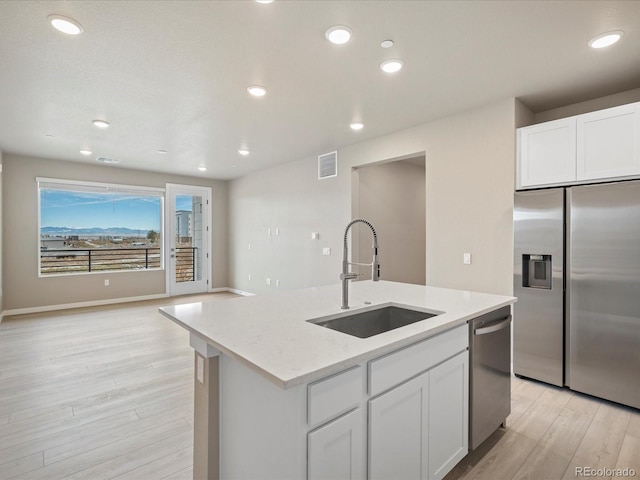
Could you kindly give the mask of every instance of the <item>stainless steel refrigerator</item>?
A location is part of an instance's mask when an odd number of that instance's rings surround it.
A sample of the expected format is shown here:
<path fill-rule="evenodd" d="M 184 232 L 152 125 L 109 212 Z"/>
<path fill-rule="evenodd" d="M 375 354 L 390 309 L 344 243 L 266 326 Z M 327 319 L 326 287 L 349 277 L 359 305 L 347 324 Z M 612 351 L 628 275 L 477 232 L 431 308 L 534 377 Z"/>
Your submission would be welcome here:
<path fill-rule="evenodd" d="M 640 181 L 624 182 L 522 192 L 515 193 L 514 226 L 514 294 L 519 300 L 514 306 L 514 373 L 634 407 L 640 409 Z"/>

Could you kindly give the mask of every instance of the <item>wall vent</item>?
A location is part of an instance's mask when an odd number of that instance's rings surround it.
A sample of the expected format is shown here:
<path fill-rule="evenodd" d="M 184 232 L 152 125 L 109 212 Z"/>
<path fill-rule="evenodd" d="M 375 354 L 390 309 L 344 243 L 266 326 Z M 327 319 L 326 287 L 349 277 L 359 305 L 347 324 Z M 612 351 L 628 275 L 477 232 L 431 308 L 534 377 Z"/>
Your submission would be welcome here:
<path fill-rule="evenodd" d="M 115 159 L 102 156 L 100 156 L 96 158 L 96 161 L 107 164 L 115 164 L 120 163 L 120 160 L 119 159 Z"/>
<path fill-rule="evenodd" d="M 321 179 L 333 177 L 337 177 L 337 151 L 332 152 L 321 155 L 318 156 L 318 178 Z"/>

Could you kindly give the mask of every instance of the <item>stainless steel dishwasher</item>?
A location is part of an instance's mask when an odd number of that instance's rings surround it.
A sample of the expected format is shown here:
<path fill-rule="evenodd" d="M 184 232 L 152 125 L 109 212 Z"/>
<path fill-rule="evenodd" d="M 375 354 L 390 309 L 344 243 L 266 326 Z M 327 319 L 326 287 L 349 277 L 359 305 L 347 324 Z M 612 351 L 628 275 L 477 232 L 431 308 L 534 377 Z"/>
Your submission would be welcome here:
<path fill-rule="evenodd" d="M 469 321 L 470 369 L 470 379 L 469 446 L 471 450 L 475 449 L 497 429 L 501 426 L 505 426 L 506 417 L 510 414 L 511 398 L 511 322 L 510 307 L 507 306 L 476 318 Z"/>

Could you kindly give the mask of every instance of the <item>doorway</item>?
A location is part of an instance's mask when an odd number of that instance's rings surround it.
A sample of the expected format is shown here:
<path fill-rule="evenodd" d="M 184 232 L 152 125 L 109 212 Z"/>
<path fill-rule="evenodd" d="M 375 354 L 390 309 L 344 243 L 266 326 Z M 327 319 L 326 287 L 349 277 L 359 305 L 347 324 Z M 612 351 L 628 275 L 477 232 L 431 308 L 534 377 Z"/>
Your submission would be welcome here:
<path fill-rule="evenodd" d="M 209 287 L 210 265 L 209 255 L 210 235 L 210 207 L 211 189 L 206 187 L 166 184 L 166 191 L 166 255 L 167 293 L 171 296 L 201 293 L 207 292 Z"/>
<path fill-rule="evenodd" d="M 425 154 L 421 153 L 398 159 L 356 167 L 352 172 L 352 218 L 364 218 L 371 222 L 377 231 L 382 280 L 425 285 L 426 281 L 426 193 Z M 352 242 L 354 262 L 371 263 L 371 239 L 367 232 L 360 233 L 354 228 Z M 361 279 L 370 278 L 370 268 L 363 268 Z"/>

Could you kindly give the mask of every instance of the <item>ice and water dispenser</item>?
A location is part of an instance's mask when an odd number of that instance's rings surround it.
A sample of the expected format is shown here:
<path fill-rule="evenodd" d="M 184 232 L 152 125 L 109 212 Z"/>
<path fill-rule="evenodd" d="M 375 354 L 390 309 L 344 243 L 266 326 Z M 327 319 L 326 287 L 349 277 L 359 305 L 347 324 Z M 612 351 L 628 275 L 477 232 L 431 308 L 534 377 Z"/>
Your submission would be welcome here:
<path fill-rule="evenodd" d="M 534 254 L 523 254 L 523 273 L 522 277 L 523 283 L 523 287 L 546 289 L 552 289 L 552 255 Z"/>

